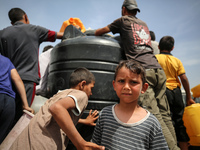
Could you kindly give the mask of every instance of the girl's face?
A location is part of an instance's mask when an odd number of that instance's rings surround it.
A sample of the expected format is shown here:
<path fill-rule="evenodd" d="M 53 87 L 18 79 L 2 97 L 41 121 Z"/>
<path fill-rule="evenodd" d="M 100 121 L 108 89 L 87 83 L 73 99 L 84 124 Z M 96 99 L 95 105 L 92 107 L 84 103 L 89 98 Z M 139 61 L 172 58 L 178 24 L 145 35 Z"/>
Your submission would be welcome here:
<path fill-rule="evenodd" d="M 140 94 L 145 92 L 148 87 L 148 85 L 146 82 L 143 86 L 142 80 L 140 75 L 133 73 L 128 69 L 126 67 L 122 67 L 118 72 L 118 73 L 115 80 L 113 82 L 113 86 L 116 93 L 120 100 L 120 103 L 130 103 L 137 102 Z"/>

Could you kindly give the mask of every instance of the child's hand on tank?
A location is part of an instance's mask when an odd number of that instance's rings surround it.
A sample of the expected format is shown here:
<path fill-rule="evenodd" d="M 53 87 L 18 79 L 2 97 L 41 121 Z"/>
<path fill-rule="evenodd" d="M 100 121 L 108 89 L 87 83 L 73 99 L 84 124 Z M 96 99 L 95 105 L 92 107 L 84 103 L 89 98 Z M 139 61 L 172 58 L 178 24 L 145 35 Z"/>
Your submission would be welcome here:
<path fill-rule="evenodd" d="M 78 123 L 80 123 L 91 126 L 95 126 L 96 125 L 95 121 L 97 120 L 99 116 L 98 115 L 98 111 L 96 110 L 92 112 L 92 108 L 89 113 L 89 114 L 86 119 L 79 119 Z"/>
<path fill-rule="evenodd" d="M 87 116 L 86 120 L 87 124 L 91 126 L 95 126 L 96 125 L 95 121 L 97 120 L 99 116 L 98 115 L 99 112 L 96 110 L 95 109 L 92 113 L 92 109 L 91 109 L 88 116 Z"/>

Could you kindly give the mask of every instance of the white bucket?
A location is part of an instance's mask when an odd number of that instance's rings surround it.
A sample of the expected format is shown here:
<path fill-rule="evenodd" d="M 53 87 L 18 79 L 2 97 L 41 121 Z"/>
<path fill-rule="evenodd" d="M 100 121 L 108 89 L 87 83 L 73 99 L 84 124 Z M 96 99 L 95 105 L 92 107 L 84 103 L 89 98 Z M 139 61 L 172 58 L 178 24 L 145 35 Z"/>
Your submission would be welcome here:
<path fill-rule="evenodd" d="M 18 121 L 13 128 L 9 133 L 0 146 L 0 150 L 9 150 L 9 149 L 15 140 L 23 130 L 29 123 L 30 121 L 34 116 L 35 115 L 31 113 L 26 110 L 23 110 L 23 112 L 24 112 L 22 116 Z"/>

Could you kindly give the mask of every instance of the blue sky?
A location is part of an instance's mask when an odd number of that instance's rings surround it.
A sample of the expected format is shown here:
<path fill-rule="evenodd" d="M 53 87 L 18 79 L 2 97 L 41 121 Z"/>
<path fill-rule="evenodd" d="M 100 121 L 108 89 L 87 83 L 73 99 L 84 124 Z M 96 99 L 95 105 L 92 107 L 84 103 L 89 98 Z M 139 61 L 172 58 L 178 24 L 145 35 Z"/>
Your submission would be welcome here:
<path fill-rule="evenodd" d="M 156 35 L 156 41 L 160 42 L 159 41 L 163 36 L 168 35 L 175 37 L 175 47 L 172 53 L 174 56 L 179 58 L 182 62 L 185 68 L 187 76 L 189 80 L 191 88 L 199 84 L 200 84 L 200 29 L 199 31 L 200 23 L 200 1 L 198 0 L 137 0 L 138 6 L 141 12 L 136 16 L 146 22 L 150 30 L 154 31 Z M 31 24 L 39 25 L 55 31 L 59 31 L 63 22 L 71 17 L 76 17 L 80 18 L 87 30 L 89 28 L 96 29 L 105 26 L 109 24 L 114 20 L 121 16 L 121 7 L 124 0 L 59 0 L 55 1 L 51 0 L 0 0 L 0 30 L 10 25 L 10 21 L 8 17 L 8 12 L 11 8 L 15 7 L 19 7 L 23 9 L 28 15 Z M 43 47 L 50 44 L 55 45 L 61 41 L 59 39 L 54 43 L 46 42 L 40 45 L 40 52 L 42 51 Z"/>

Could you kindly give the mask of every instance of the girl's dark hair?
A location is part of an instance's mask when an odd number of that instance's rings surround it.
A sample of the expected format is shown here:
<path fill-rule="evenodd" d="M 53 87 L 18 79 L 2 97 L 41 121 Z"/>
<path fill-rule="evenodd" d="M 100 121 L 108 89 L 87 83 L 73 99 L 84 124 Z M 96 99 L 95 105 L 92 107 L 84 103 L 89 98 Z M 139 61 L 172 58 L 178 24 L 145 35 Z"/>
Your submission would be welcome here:
<path fill-rule="evenodd" d="M 85 80 L 87 85 L 91 83 L 93 81 L 95 81 L 95 78 L 93 74 L 87 69 L 83 67 L 79 68 L 76 68 L 78 69 L 74 70 L 70 76 L 69 83 L 70 88 L 72 88 L 78 85 L 81 81 Z"/>
<path fill-rule="evenodd" d="M 8 13 L 8 15 L 12 23 L 14 23 L 18 21 L 23 19 L 23 15 L 27 14 L 21 9 L 19 8 L 12 8 Z"/>
<path fill-rule="evenodd" d="M 171 51 L 174 46 L 174 42 L 175 42 L 173 37 L 169 36 L 165 36 L 161 38 L 159 42 L 159 47 L 161 51 L 164 50 Z"/>
<path fill-rule="evenodd" d="M 143 84 L 146 82 L 146 76 L 144 67 L 138 62 L 133 60 L 124 60 L 120 62 L 115 71 L 114 80 L 115 80 L 117 75 L 119 71 L 122 67 L 126 67 L 128 69 L 132 72 L 136 74 L 139 74 L 141 77 Z"/>

